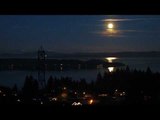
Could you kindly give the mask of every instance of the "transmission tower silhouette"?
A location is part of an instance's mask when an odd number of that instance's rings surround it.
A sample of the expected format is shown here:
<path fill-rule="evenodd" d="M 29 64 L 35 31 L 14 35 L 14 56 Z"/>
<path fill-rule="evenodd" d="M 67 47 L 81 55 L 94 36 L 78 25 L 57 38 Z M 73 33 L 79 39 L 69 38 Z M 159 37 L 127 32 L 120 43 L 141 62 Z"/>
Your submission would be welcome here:
<path fill-rule="evenodd" d="M 46 58 L 46 54 L 42 46 L 41 46 L 38 51 L 38 80 L 40 88 L 41 89 L 45 88 L 46 84 L 45 77 L 45 72 Z"/>

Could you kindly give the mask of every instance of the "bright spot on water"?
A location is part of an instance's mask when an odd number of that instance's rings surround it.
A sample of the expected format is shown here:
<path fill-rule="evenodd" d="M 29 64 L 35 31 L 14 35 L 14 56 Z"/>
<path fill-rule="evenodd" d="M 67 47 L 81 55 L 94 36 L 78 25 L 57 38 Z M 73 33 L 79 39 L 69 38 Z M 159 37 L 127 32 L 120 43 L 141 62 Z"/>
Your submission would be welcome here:
<path fill-rule="evenodd" d="M 112 64 L 113 60 L 119 59 L 116 57 L 106 57 L 106 58 L 110 64 L 111 62 Z"/>
<path fill-rule="evenodd" d="M 114 71 L 114 67 L 108 67 L 109 72 L 113 72 Z"/>

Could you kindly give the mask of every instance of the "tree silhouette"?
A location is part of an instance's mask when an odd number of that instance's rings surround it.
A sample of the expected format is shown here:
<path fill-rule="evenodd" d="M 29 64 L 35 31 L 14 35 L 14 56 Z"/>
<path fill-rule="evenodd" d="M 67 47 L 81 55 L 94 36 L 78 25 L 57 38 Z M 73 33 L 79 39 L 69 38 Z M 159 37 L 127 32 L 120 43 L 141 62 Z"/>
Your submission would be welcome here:
<path fill-rule="evenodd" d="M 50 76 L 47 83 L 47 89 L 46 87 L 47 91 L 47 92 L 51 93 L 54 88 L 54 83 L 53 78 L 54 77 Z"/>

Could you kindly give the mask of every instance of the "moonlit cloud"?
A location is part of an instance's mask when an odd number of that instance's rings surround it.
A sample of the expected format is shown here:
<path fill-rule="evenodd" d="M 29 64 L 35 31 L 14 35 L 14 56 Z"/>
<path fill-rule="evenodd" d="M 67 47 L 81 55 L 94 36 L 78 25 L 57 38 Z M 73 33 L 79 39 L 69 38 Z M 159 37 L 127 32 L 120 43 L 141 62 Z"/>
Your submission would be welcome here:
<path fill-rule="evenodd" d="M 129 33 L 136 33 L 134 34 L 139 33 L 149 33 L 147 34 L 152 33 L 160 33 L 160 31 L 152 31 L 138 30 L 113 30 L 111 34 L 111 31 L 107 30 L 103 30 L 103 31 L 96 32 L 92 32 L 92 33 L 101 35 L 107 37 L 130 37 L 126 34 Z"/>
<path fill-rule="evenodd" d="M 160 50 L 160 15 L 57 15 L 51 15 L 47 16 L 39 15 L 27 15 L 21 16 L 11 15 L 0 15 L 0 53 L 7 52 L 11 52 L 15 51 L 19 52 L 20 50 L 29 51 L 37 51 L 37 48 L 42 45 L 47 50 L 58 52 L 85 52 L 92 51 L 96 52 L 97 51 L 106 52 L 118 51 L 139 50 L 143 51 L 144 50 Z M 108 28 L 107 25 L 111 23 L 115 26 L 112 28 Z"/>
<path fill-rule="evenodd" d="M 147 18 L 137 18 L 127 19 L 121 18 L 123 19 L 115 19 L 117 18 L 109 19 L 104 19 L 101 21 L 108 22 L 119 22 L 132 21 L 141 21 L 146 20 L 144 21 L 149 20 L 160 20 L 160 18 L 151 18 L 145 17 Z"/>
<path fill-rule="evenodd" d="M 136 30 L 114 30 L 111 34 L 110 32 L 106 30 L 107 31 L 95 32 L 93 33 L 97 34 L 107 37 L 132 37 L 127 34 L 128 33 L 136 33 L 134 34 L 139 33 L 152 33 L 150 32 L 154 33 L 154 31 L 142 31 L 138 30 L 140 31 Z M 160 31 L 159 32 L 160 34 Z"/>
<path fill-rule="evenodd" d="M 146 17 L 148 16 L 144 17 L 130 18 L 115 18 L 105 19 L 101 20 L 103 24 L 102 27 L 103 25 L 103 30 L 102 30 L 98 32 L 96 32 L 96 33 L 101 35 L 105 37 L 128 37 L 126 36 L 130 37 L 137 34 L 138 33 L 145 34 L 149 34 L 160 33 L 160 29 L 158 30 L 157 28 L 156 30 L 152 29 L 154 27 L 150 27 L 150 29 L 144 29 L 140 26 L 142 25 L 143 27 L 143 23 L 141 22 L 145 22 L 146 23 L 146 21 L 151 22 L 147 24 L 146 25 L 146 28 L 152 24 L 152 22 L 156 22 L 160 21 L 160 18 L 158 17 Z M 123 26 L 128 26 L 126 25 L 129 23 L 124 23 L 127 22 L 131 22 L 135 24 L 139 23 L 140 22 L 142 23 L 138 25 L 140 29 L 136 28 L 135 27 L 132 23 L 131 25 L 133 26 L 130 26 L 128 25 L 130 27 L 129 29 L 125 28 L 124 28 L 121 26 L 116 27 L 114 28 L 110 30 L 108 30 L 106 26 L 109 24 L 107 23 L 111 23 L 115 24 L 115 26 L 116 26 L 120 23 L 115 23 L 118 22 L 124 22 L 123 24 L 127 24 L 125 25 Z M 132 33 L 132 35 L 130 34 L 127 33 Z M 133 27 L 133 30 L 132 28 Z"/>
<path fill-rule="evenodd" d="M 111 22 L 124 21 L 131 21 L 135 19 L 103 19 L 105 20 L 101 20 L 107 22 Z"/>
<path fill-rule="evenodd" d="M 125 37 L 124 33 L 123 35 L 122 32 L 118 30 L 115 30 L 111 33 L 108 31 L 94 32 L 94 34 L 98 34 L 102 36 L 103 37 Z"/>

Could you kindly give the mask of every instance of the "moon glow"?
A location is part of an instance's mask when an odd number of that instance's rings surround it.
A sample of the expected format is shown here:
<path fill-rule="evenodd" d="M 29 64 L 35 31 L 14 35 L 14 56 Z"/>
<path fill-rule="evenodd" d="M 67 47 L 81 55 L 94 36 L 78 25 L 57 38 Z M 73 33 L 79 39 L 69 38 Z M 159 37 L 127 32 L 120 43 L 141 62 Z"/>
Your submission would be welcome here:
<path fill-rule="evenodd" d="M 108 29 L 113 29 L 114 27 L 113 23 L 110 23 L 107 25 Z"/>

